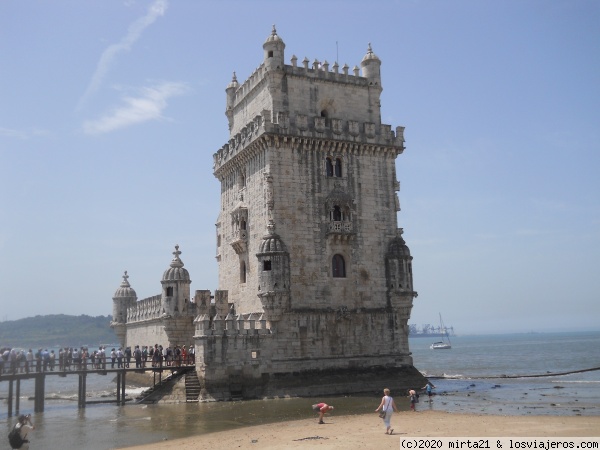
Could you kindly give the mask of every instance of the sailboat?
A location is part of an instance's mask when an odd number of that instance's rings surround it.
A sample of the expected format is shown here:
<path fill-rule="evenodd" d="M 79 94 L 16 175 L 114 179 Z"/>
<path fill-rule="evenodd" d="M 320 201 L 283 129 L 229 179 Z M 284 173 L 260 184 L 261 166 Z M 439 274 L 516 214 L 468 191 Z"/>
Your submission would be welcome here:
<path fill-rule="evenodd" d="M 430 349 L 434 350 L 441 349 L 451 349 L 451 344 L 449 336 L 446 327 L 445 328 L 440 312 L 439 316 L 440 320 L 440 330 L 443 335 L 442 340 L 442 341 L 432 343 L 430 347 Z"/>

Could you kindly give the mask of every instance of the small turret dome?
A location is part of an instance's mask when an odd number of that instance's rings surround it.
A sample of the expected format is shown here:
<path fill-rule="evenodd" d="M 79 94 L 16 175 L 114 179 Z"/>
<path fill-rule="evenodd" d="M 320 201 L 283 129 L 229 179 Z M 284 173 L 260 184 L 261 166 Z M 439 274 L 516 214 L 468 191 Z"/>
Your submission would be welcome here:
<path fill-rule="evenodd" d="M 403 238 L 402 237 L 403 230 L 400 229 L 396 238 L 391 241 L 388 247 L 388 255 L 394 257 L 410 257 L 410 251 Z"/>
<path fill-rule="evenodd" d="M 381 61 L 377 55 L 373 53 L 371 45 L 371 43 L 369 43 L 368 46 L 367 54 L 364 56 L 361 62 L 365 62 L 371 60 L 375 60 L 381 62 Z"/>
<path fill-rule="evenodd" d="M 283 41 L 277 34 L 275 25 L 273 25 L 271 34 L 270 35 L 266 40 L 264 44 L 272 43 L 277 42 L 283 44 Z"/>
<path fill-rule="evenodd" d="M 174 256 L 172 260 L 169 268 L 164 272 L 163 276 L 162 281 L 191 281 L 187 269 L 184 268 L 184 264 L 178 256 L 183 252 L 179 251 L 179 247 L 177 244 L 173 253 Z"/>
<path fill-rule="evenodd" d="M 232 89 L 237 89 L 239 86 L 235 71 L 233 72 L 232 81 L 228 84 L 227 89 L 234 88 Z"/>
<path fill-rule="evenodd" d="M 121 298 L 137 298 L 137 295 L 134 289 L 130 285 L 128 281 L 129 277 L 126 270 L 123 276 L 123 280 L 113 296 L 114 299 Z"/>
<path fill-rule="evenodd" d="M 275 226 L 272 220 L 268 225 L 268 233 L 264 236 L 259 249 L 259 254 L 274 253 L 278 253 L 287 252 L 287 248 L 279 236 L 275 232 Z"/>

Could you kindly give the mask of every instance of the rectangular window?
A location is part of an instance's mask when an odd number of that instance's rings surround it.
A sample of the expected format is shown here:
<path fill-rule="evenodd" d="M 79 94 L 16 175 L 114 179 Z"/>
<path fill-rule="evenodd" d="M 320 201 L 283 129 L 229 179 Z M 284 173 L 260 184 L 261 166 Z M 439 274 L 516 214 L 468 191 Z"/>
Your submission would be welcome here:
<path fill-rule="evenodd" d="M 263 262 L 263 270 L 266 271 L 271 271 L 272 267 L 271 265 L 271 261 L 270 260 L 266 260 L 264 261 Z"/>

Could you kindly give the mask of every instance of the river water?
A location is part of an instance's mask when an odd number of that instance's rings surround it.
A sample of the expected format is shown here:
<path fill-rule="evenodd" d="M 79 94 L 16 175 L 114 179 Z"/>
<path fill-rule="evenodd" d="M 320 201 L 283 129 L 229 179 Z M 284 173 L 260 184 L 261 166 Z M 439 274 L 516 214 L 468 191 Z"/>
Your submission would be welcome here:
<path fill-rule="evenodd" d="M 410 344 L 415 364 L 436 386 L 432 403 L 422 395 L 417 408 L 459 412 L 516 415 L 600 415 L 600 370 L 559 376 L 553 374 L 596 367 L 600 367 L 600 332 L 587 333 L 519 334 L 511 335 L 452 337 L 452 350 L 429 350 L 431 342 L 428 338 L 410 338 Z M 128 405 L 121 407 L 110 404 L 91 404 L 81 410 L 77 408 L 77 377 L 47 377 L 45 412 L 32 415 L 36 428 L 31 437 L 31 448 L 105 450 L 149 443 L 253 425 L 314 417 L 309 406 L 318 401 L 325 401 L 336 406 L 335 415 L 371 413 L 379 403 L 380 394 L 338 398 L 287 398 L 238 402 L 200 403 L 172 405 Z M 110 376 L 88 375 L 87 380 L 88 397 L 114 396 L 116 385 Z M 33 381 L 21 383 L 20 413 L 33 413 L 33 403 L 28 397 L 34 390 Z M 400 410 L 408 410 L 408 399 L 401 393 L 393 393 Z M 5 402 L 0 414 L 7 433 L 16 418 L 7 418 Z M 0 383 L 0 396 L 6 397 L 7 383 Z M 502 376 L 520 376 L 544 374 L 549 376 L 507 378 Z M 128 394 L 133 397 L 137 389 L 128 387 Z"/>

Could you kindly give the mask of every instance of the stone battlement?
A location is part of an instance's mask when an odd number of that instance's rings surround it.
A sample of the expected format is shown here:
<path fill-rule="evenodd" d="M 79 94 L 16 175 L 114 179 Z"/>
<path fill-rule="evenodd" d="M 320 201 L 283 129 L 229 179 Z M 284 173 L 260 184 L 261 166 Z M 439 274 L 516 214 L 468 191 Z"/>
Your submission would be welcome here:
<path fill-rule="evenodd" d="M 369 81 L 366 77 L 360 76 L 360 69 L 356 65 L 352 70 L 352 74 L 349 73 L 349 67 L 346 63 L 342 68 L 342 72 L 339 71 L 340 68 L 337 62 L 332 65 L 332 70 L 329 70 L 329 64 L 326 60 L 321 63 L 316 58 L 312 64 L 306 56 L 302 62 L 302 66 L 297 65 L 298 59 L 294 54 L 291 59 L 291 65 L 284 65 L 283 72 L 287 75 L 309 78 L 315 80 L 325 80 L 338 83 L 343 83 L 352 84 L 358 86 L 368 86 Z M 263 62 L 235 91 L 234 101 L 235 105 L 245 99 L 253 90 L 261 85 L 269 71 L 269 70 Z"/>
<path fill-rule="evenodd" d="M 195 337 L 206 336 L 239 335 L 253 335 L 268 334 L 272 332 L 268 327 L 267 321 L 262 313 L 254 313 L 234 315 L 230 313 L 225 317 L 218 315 L 211 317 L 207 314 L 199 314 L 194 321 L 196 328 Z"/>
<path fill-rule="evenodd" d="M 300 114 L 291 116 L 287 113 L 281 112 L 276 114 L 277 123 L 272 121 L 272 111 L 264 110 L 262 114 L 258 115 L 213 155 L 213 169 L 215 173 L 219 168 L 263 134 L 278 134 L 288 136 L 292 135 L 301 138 L 325 139 L 362 144 L 398 147 L 397 154 L 401 154 L 404 149 L 404 127 L 398 126 L 395 132 L 391 130 L 391 125 L 370 123 L 317 116 L 309 116 Z"/>

